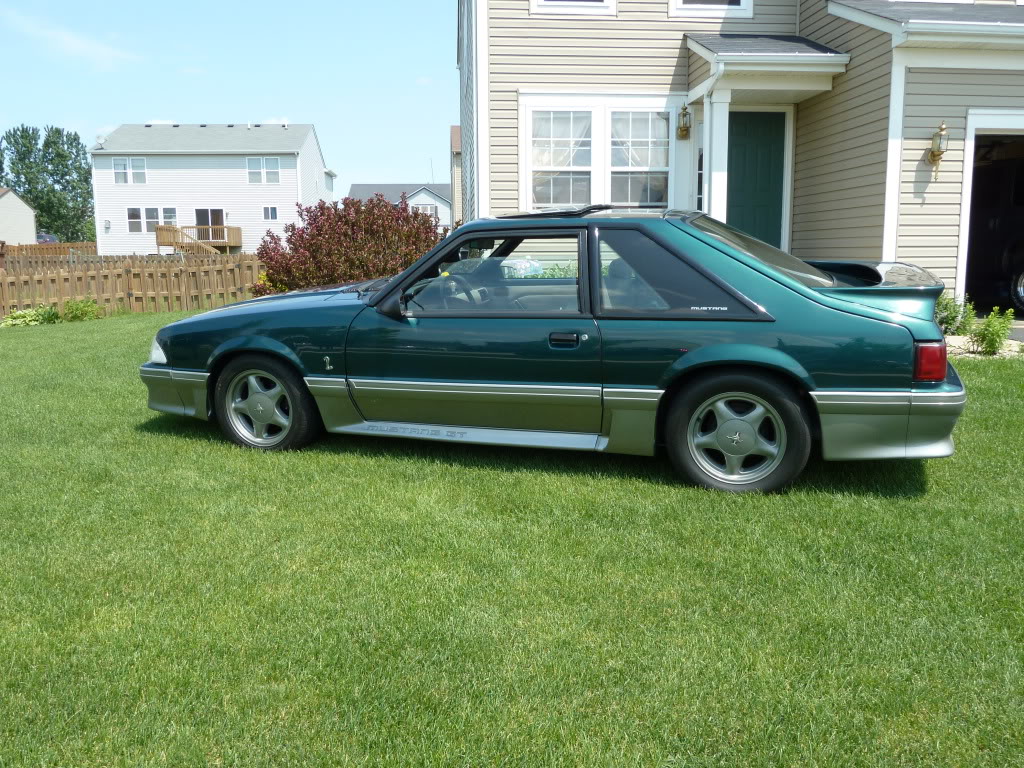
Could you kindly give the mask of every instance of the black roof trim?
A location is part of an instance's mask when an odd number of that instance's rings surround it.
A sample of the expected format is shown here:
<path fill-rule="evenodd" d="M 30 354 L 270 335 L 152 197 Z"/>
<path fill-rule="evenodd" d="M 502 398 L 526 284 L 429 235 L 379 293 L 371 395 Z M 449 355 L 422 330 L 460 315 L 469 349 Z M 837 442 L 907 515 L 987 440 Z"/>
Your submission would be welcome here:
<path fill-rule="evenodd" d="M 577 218 L 604 211 L 615 210 L 635 210 L 639 212 L 654 211 L 659 210 L 664 212 L 663 217 L 670 215 L 678 215 L 680 211 L 666 210 L 663 206 L 655 204 L 643 204 L 626 206 L 604 203 L 576 207 L 553 209 L 534 212 L 523 212 L 501 215 L 495 218 L 502 219 L 514 219 Z"/>

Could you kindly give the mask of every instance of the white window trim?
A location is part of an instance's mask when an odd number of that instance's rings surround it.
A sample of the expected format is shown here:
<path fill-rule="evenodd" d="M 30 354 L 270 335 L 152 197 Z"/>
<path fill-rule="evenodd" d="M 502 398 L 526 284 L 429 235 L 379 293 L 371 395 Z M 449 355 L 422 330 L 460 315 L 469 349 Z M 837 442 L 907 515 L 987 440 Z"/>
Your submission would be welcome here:
<path fill-rule="evenodd" d="M 126 206 L 126 228 L 125 233 L 137 235 L 141 234 L 147 234 L 145 230 L 145 214 L 144 207 L 140 206 Z M 141 228 L 140 231 L 136 232 L 130 230 L 130 224 L 132 220 L 129 217 L 129 212 L 133 209 L 137 209 L 141 215 L 139 220 Z"/>
<path fill-rule="evenodd" d="M 615 111 L 657 111 L 669 113 L 669 185 L 667 207 L 671 209 L 691 204 L 693 181 L 690 177 L 693 154 L 686 145 L 680 149 L 679 144 L 691 144 L 675 138 L 678 113 L 686 98 L 686 93 L 671 93 L 666 95 L 590 93 L 563 94 L 519 91 L 519 209 L 524 211 L 539 210 L 533 206 L 531 193 L 532 163 L 532 120 L 534 111 L 577 111 L 588 110 L 592 112 L 591 189 L 591 203 L 607 203 L 610 198 L 611 168 L 611 113 Z"/>
<path fill-rule="evenodd" d="M 278 206 L 274 205 L 264 205 L 263 208 L 263 221 L 279 221 L 279 211 L 277 210 Z M 269 218 L 268 214 L 272 209 L 275 214 L 275 218 Z"/>
<path fill-rule="evenodd" d="M 741 0 L 741 5 L 732 7 L 720 5 L 685 4 L 680 0 L 669 0 L 668 14 L 670 18 L 689 19 L 753 18 L 753 0 Z"/>
<path fill-rule="evenodd" d="M 281 184 L 281 169 L 280 158 L 273 156 L 269 157 L 261 156 L 246 156 L 245 163 L 246 178 L 248 184 Z M 266 176 L 268 172 L 266 166 L 266 159 L 274 159 L 278 161 L 278 167 L 276 171 L 278 174 L 278 182 L 268 182 Z M 248 173 L 257 171 L 249 169 L 249 160 L 258 160 L 260 164 L 260 182 L 254 182 L 249 180 Z"/>
<path fill-rule="evenodd" d="M 590 15 L 617 16 L 617 0 L 602 0 L 598 2 L 586 3 L 561 0 L 530 0 L 530 15 Z"/>
<path fill-rule="evenodd" d="M 954 288 L 954 295 L 961 299 L 965 298 L 968 260 L 975 145 L 977 134 L 1024 134 L 1024 110 L 1008 108 L 969 108 L 967 112 L 967 121 L 963 154 L 963 171 L 959 219 L 958 247 Z"/>
<path fill-rule="evenodd" d="M 136 184 L 145 185 L 148 181 L 148 164 L 145 157 L 120 156 L 112 158 L 111 170 L 113 175 L 114 185 L 119 186 Z M 116 175 L 119 171 L 114 168 L 114 163 L 119 160 L 124 160 L 126 167 L 127 181 L 123 184 L 116 182 Z M 141 182 L 135 182 L 133 178 L 133 173 L 141 171 L 136 169 L 132 170 L 132 160 L 141 160 L 143 164 L 141 172 L 145 175 L 145 181 Z"/>

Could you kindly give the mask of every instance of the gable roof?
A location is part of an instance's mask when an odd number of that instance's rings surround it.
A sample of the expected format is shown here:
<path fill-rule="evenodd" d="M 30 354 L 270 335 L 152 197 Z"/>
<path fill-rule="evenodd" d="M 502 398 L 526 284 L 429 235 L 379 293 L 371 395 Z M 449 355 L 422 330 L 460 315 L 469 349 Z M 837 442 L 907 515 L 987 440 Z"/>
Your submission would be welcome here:
<path fill-rule="evenodd" d="M 35 209 L 30 205 L 13 190 L 9 188 L 4 187 L 0 187 L 0 198 L 2 198 L 9 193 L 15 198 L 17 199 L 34 213 L 37 213 Z"/>
<path fill-rule="evenodd" d="M 381 193 L 390 202 L 394 204 L 399 203 L 403 193 L 407 198 L 424 189 L 441 198 L 446 202 L 451 203 L 451 184 L 353 184 L 350 188 L 348 197 L 364 200 L 368 200 Z"/>
<path fill-rule="evenodd" d="M 97 154 L 258 154 L 268 153 L 297 154 L 314 127 L 310 124 L 257 124 L 235 123 L 231 124 L 122 124 L 108 136 L 103 143 L 94 145 L 90 152 Z"/>

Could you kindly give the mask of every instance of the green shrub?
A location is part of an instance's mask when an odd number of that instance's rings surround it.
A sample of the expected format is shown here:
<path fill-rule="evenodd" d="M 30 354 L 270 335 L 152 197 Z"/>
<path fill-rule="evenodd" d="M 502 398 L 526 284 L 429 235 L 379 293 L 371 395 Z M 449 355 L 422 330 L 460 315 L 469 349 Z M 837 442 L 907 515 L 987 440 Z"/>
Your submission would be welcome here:
<path fill-rule="evenodd" d="M 1010 335 L 1014 318 L 1013 309 L 1008 309 L 1001 313 L 999 307 L 995 307 L 989 315 L 979 322 L 975 323 L 969 334 L 969 347 L 972 352 L 987 355 L 995 355 L 1000 351 Z"/>
<path fill-rule="evenodd" d="M 39 320 L 40 324 L 56 324 L 61 322 L 61 317 L 59 312 L 54 307 L 48 306 L 37 308 L 34 310 Z"/>
<path fill-rule="evenodd" d="M 936 300 L 935 311 L 935 321 L 940 327 L 944 335 L 955 335 L 960 325 L 964 312 L 964 305 L 948 294 L 943 294 Z"/>
<path fill-rule="evenodd" d="M 0 319 L 0 328 L 20 327 L 40 325 L 41 323 L 37 309 L 29 309 L 27 310 L 17 310 Z"/>
<path fill-rule="evenodd" d="M 103 311 L 93 298 L 79 299 L 70 300 L 65 303 L 62 318 L 64 322 L 76 322 L 100 319 L 103 315 Z"/>

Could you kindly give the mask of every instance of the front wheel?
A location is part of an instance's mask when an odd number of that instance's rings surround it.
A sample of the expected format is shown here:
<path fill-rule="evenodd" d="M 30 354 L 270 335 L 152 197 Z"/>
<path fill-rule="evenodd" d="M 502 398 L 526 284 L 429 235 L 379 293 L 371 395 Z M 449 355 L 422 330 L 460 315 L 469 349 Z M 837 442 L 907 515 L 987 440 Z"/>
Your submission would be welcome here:
<path fill-rule="evenodd" d="M 253 355 L 246 355 L 230 361 L 217 379 L 214 398 L 216 415 L 222 431 L 231 440 L 239 445 L 269 450 L 293 450 L 303 447 L 319 435 L 321 424 L 315 403 L 298 374 L 289 365 L 268 357 Z"/>
<path fill-rule="evenodd" d="M 810 455 L 811 435 L 804 407 L 793 390 L 770 375 L 751 372 L 714 374 L 701 379 L 681 392 L 671 407 L 666 427 L 666 445 L 676 468 L 691 482 L 709 488 L 734 492 L 755 491 L 775 491 L 789 484 L 802 472 Z"/>

